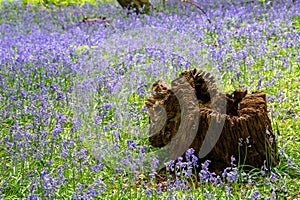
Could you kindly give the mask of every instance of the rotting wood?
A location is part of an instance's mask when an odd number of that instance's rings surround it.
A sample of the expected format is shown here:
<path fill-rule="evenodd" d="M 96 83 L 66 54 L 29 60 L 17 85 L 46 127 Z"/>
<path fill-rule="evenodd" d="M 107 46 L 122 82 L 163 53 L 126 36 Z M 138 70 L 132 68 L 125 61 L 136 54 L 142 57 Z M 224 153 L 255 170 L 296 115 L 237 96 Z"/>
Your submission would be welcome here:
<path fill-rule="evenodd" d="M 208 74 L 195 69 L 193 70 L 184 72 L 176 79 L 172 83 L 170 88 L 162 79 L 153 84 L 153 94 L 146 102 L 146 106 L 148 107 L 150 123 L 150 135 L 149 140 L 151 145 L 155 147 L 162 147 L 168 144 L 172 141 L 170 148 L 171 159 L 176 160 L 176 151 L 186 144 L 191 144 L 187 146 L 194 149 L 197 155 L 202 145 L 211 121 L 221 120 L 225 121 L 221 134 L 217 142 L 210 152 L 203 158 L 199 159 L 199 163 L 210 159 L 210 169 L 219 173 L 231 164 L 231 156 L 234 156 L 239 163 L 259 168 L 263 165 L 266 159 L 268 166 L 274 166 L 278 164 L 278 160 L 275 154 L 276 145 L 275 138 L 267 111 L 266 96 L 264 92 L 255 92 L 249 95 L 246 90 L 236 90 L 231 94 L 225 94 L 218 92 L 212 77 Z M 192 117 L 195 111 L 199 112 L 198 130 L 194 137 L 191 136 L 189 128 L 195 123 Z M 218 107 L 218 102 L 221 97 L 226 98 L 226 113 L 220 113 L 221 108 Z M 181 133 L 177 136 L 180 126 L 183 126 L 185 133 Z M 198 105 L 194 103 L 192 97 L 193 95 L 197 97 Z M 187 83 L 192 87 L 182 86 Z M 216 105 L 212 109 L 212 102 Z M 186 112 L 183 116 L 181 112 Z M 213 140 L 213 135 L 209 140 Z M 242 140 L 242 146 L 239 146 Z"/>

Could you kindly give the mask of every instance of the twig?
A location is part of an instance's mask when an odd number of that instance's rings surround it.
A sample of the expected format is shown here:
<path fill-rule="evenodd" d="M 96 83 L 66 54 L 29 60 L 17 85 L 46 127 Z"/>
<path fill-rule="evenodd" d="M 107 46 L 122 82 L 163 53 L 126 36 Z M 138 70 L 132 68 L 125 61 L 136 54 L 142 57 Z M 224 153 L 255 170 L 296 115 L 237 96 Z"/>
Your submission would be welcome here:
<path fill-rule="evenodd" d="M 106 17 L 102 17 L 90 18 L 85 17 L 81 22 L 87 23 L 90 22 L 106 22 Z"/>
<path fill-rule="evenodd" d="M 209 23 L 211 23 L 211 21 L 208 16 L 206 12 L 198 5 L 196 3 L 189 0 L 181 0 L 181 1 L 189 4 L 196 7 L 197 8 L 205 15 Z"/>

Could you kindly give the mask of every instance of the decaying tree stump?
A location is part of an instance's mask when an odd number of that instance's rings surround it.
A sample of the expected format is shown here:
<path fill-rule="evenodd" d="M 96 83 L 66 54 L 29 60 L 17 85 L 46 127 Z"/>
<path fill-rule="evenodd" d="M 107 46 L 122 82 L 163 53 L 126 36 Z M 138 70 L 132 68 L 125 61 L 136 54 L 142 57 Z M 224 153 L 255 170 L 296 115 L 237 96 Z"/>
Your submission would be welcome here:
<path fill-rule="evenodd" d="M 151 4 L 149 1 L 150 0 L 117 0 L 120 5 L 124 8 L 129 9 L 127 10 L 134 9 L 136 10 L 134 11 L 138 14 L 139 14 L 141 9 L 143 9 L 143 11 L 141 12 L 145 13 L 149 12 Z"/>
<path fill-rule="evenodd" d="M 170 159 L 176 160 L 180 155 L 184 157 L 185 151 L 189 148 L 193 148 L 200 161 L 211 160 L 210 169 L 217 172 L 221 171 L 230 165 L 231 161 L 231 156 L 234 156 L 239 163 L 259 168 L 266 162 L 267 166 L 273 166 L 278 164 L 275 152 L 276 143 L 271 124 L 267 111 L 266 96 L 263 92 L 255 92 L 247 95 L 247 91 L 236 90 L 231 94 L 225 94 L 218 92 L 212 77 L 210 75 L 194 69 L 194 70 L 183 72 L 177 79 L 173 80 L 170 88 L 162 79 L 153 84 L 153 95 L 145 102 L 149 112 L 150 124 L 150 135 L 149 139 L 152 146 L 157 147 L 162 147 L 168 145 L 170 153 Z M 215 127 L 208 135 L 209 128 L 213 123 Z M 207 152 L 201 150 L 202 145 L 206 147 Z"/>

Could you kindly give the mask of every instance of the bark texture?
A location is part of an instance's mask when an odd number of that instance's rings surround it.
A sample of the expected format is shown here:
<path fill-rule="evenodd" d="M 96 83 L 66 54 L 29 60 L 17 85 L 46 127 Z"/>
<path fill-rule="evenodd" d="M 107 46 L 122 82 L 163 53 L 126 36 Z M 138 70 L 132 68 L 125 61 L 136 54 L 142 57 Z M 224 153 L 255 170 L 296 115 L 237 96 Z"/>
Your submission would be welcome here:
<path fill-rule="evenodd" d="M 276 148 L 275 138 L 267 112 L 266 95 L 262 92 L 255 92 L 247 95 L 247 91 L 236 90 L 231 94 L 225 94 L 218 92 L 212 77 L 208 74 L 195 69 L 193 70 L 184 72 L 176 79 L 172 82 L 170 88 L 162 79 L 153 84 L 153 95 L 145 102 L 148 108 L 150 121 L 150 143 L 155 147 L 162 147 L 168 145 L 170 152 L 170 158 L 174 160 L 178 159 L 178 154 L 184 157 L 185 151 L 189 148 L 193 148 L 200 161 L 211 160 L 210 169 L 216 172 L 220 172 L 230 165 L 231 161 L 231 156 L 234 156 L 239 164 L 247 165 L 259 168 L 263 165 L 272 166 L 277 165 L 278 161 L 275 154 Z M 207 134 L 209 127 L 214 124 L 217 133 Z M 203 145 L 211 151 L 204 154 L 200 150 Z"/>

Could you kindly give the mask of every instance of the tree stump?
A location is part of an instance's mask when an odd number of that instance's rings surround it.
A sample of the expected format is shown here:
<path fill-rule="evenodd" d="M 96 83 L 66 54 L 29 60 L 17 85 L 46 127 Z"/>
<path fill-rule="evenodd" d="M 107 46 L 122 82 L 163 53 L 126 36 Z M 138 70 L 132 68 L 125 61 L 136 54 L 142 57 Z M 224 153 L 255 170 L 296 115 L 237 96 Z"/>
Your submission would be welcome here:
<path fill-rule="evenodd" d="M 265 164 L 268 166 L 274 166 L 278 164 L 276 153 L 276 146 L 275 137 L 267 111 L 266 96 L 263 92 L 255 92 L 247 95 L 247 91 L 236 90 L 231 94 L 224 94 L 218 91 L 211 75 L 195 69 L 183 72 L 177 79 L 173 80 L 170 88 L 162 79 L 153 84 L 153 95 L 147 99 L 146 104 L 149 112 L 150 126 L 150 135 L 149 140 L 151 145 L 155 147 L 161 147 L 168 146 L 170 155 L 170 159 L 175 160 L 180 156 L 185 157 L 185 153 L 188 148 L 193 148 L 200 162 L 211 160 L 210 169 L 218 173 L 222 171 L 231 164 L 231 156 L 235 157 L 239 165 L 251 166 L 259 168 Z M 210 131 L 211 126 L 214 126 L 213 131 Z"/>
<path fill-rule="evenodd" d="M 125 9 L 132 10 L 133 8 L 137 14 L 141 13 L 141 8 L 142 10 L 143 8 L 142 13 L 146 13 L 149 12 L 151 6 L 151 2 L 150 4 L 149 0 L 117 0 L 120 5 Z"/>

